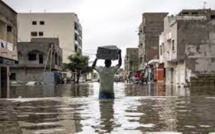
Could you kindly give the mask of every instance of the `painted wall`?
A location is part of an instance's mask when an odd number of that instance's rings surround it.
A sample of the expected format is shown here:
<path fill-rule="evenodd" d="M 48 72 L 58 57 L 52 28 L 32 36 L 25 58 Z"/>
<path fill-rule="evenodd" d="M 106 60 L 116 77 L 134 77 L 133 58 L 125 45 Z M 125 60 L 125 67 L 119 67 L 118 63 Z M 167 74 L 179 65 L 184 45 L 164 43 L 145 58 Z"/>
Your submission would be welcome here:
<path fill-rule="evenodd" d="M 31 37 L 31 32 L 43 32 L 44 35 L 42 37 L 50 38 L 52 37 L 59 38 L 60 46 L 62 48 L 63 52 L 63 63 L 68 63 L 68 59 L 67 59 L 69 55 L 75 52 L 75 44 L 78 44 L 79 47 L 82 48 L 82 44 L 79 44 L 79 42 L 75 41 L 75 33 L 80 33 L 80 32 L 74 29 L 75 21 L 79 24 L 81 30 L 81 27 L 78 19 L 76 15 L 77 14 L 72 13 L 21 13 L 17 15 L 18 23 L 18 36 L 20 40 L 29 42 L 31 40 L 32 36 Z M 32 25 L 32 21 L 36 21 L 38 25 Z M 44 25 L 40 25 L 40 21 L 44 21 L 45 23 Z M 40 37 L 41 39 L 41 36 L 37 36 Z M 79 38 L 81 38 L 80 35 Z"/>

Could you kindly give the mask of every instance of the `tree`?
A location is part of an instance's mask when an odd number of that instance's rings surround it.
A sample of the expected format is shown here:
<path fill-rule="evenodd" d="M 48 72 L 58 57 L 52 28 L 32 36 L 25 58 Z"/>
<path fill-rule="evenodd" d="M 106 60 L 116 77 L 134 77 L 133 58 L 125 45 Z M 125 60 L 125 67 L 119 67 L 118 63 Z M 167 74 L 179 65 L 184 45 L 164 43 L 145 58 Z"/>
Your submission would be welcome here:
<path fill-rule="evenodd" d="M 79 83 L 79 79 L 81 74 L 87 72 L 85 71 L 89 69 L 88 64 L 89 58 L 88 56 L 84 56 L 80 53 L 75 53 L 77 54 L 71 54 L 68 58 L 70 62 L 70 63 L 67 64 L 67 68 L 72 72 L 75 73 L 76 77 L 74 78 L 76 78 L 75 82 L 78 83 Z"/>

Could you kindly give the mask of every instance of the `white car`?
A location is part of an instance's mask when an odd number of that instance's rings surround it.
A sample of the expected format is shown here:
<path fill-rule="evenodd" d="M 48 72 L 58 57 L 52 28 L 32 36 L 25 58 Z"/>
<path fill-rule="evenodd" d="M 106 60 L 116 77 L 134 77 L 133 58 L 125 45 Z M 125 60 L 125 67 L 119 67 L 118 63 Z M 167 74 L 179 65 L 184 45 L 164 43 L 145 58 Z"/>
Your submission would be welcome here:
<path fill-rule="evenodd" d="M 21 86 L 22 84 L 16 81 L 10 81 L 10 86 Z"/>
<path fill-rule="evenodd" d="M 44 83 L 43 82 L 35 81 L 30 81 L 25 85 L 28 86 L 33 86 L 44 85 Z"/>

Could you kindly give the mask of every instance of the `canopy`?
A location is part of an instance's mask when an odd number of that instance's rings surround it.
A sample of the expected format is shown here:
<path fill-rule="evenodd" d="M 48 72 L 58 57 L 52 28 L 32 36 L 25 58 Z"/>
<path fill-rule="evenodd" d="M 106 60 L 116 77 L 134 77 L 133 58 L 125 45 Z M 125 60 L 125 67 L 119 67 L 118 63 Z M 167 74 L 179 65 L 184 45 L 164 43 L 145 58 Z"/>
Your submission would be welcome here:
<path fill-rule="evenodd" d="M 148 64 L 151 65 L 149 64 L 154 64 L 159 63 L 159 59 L 153 59 L 149 61 Z"/>

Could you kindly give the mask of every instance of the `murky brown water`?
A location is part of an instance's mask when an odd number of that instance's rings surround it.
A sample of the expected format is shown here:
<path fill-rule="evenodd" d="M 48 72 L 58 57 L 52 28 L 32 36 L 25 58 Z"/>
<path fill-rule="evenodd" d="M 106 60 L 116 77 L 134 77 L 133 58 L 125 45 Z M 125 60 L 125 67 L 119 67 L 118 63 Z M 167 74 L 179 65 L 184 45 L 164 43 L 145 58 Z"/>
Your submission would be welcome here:
<path fill-rule="evenodd" d="M 115 83 L 115 93 L 116 99 L 112 100 L 98 100 L 98 93 L 99 87 L 98 83 L 92 83 L 88 84 L 83 84 L 79 86 L 69 85 L 60 85 L 56 87 L 49 86 L 41 87 L 13 87 L 10 93 L 11 99 L 0 99 L 0 134 L 63 134 L 84 133 L 88 134 L 95 133 L 103 133 L 140 134 L 144 133 L 148 134 L 167 133 L 180 133 L 189 134 L 193 133 L 200 134 L 215 133 L 215 88 L 201 87 L 195 87 L 191 89 L 181 88 L 173 89 L 169 87 L 164 88 L 162 85 L 153 85 L 149 86 L 135 85 L 120 83 Z"/>

